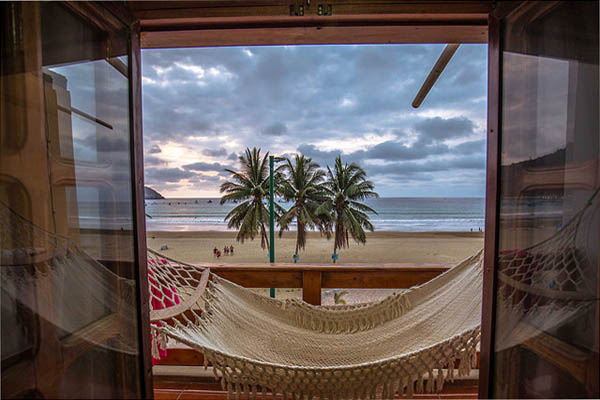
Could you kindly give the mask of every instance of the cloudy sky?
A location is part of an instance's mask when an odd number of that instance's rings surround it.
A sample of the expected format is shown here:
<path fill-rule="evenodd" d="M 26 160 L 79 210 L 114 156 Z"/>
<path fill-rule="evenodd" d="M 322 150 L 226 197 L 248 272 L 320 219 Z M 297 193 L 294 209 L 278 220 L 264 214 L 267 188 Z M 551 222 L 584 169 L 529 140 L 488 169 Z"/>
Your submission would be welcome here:
<path fill-rule="evenodd" d="M 312 46 L 250 47 L 143 50 L 143 104 L 146 183 L 168 197 L 200 197 L 219 196 L 218 186 L 228 178 L 223 168 L 237 166 L 237 157 L 247 147 L 255 146 L 279 156 L 301 152 L 324 166 L 330 164 L 339 153 L 346 162 L 357 162 L 366 169 L 380 195 L 388 197 L 417 197 L 484 196 L 487 45 L 462 45 L 420 108 L 412 109 L 411 102 L 442 50 L 444 45 L 388 45 L 384 46 Z"/>

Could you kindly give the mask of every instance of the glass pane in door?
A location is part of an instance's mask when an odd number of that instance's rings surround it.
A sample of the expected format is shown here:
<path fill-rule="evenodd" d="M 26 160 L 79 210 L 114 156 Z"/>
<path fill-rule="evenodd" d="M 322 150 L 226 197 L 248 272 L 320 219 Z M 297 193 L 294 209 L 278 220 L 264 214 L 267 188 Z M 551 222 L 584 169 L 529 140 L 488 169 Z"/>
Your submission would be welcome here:
<path fill-rule="evenodd" d="M 493 394 L 500 398 L 575 398 L 598 397 L 598 279 L 600 243 L 600 201 L 598 193 L 600 178 L 598 31 L 598 2 L 525 2 L 505 19 L 502 34 L 502 74 L 501 153 L 498 256 Z"/>
<path fill-rule="evenodd" d="M 141 398 L 140 359 L 134 242 L 134 229 L 131 166 L 129 79 L 127 71 L 129 34 L 127 29 L 103 28 L 85 19 L 85 5 L 71 6 L 56 2 L 2 3 L 2 46 L 0 162 L 0 223 L 2 302 L 2 396 L 8 398 Z"/>

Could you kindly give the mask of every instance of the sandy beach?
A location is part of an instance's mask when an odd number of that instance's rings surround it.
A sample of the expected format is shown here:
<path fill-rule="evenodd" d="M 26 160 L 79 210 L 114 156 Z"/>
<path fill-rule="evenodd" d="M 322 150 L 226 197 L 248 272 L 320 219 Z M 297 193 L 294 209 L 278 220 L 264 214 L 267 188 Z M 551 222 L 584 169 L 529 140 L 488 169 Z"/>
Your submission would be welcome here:
<path fill-rule="evenodd" d="M 412 263 L 456 263 L 471 255 L 483 247 L 483 233 L 479 232 L 376 232 L 368 234 L 366 246 L 351 241 L 350 248 L 341 249 L 338 263 L 349 264 Z M 218 260 L 213 255 L 213 248 L 217 247 L 222 251 L 225 246 L 234 245 L 234 255 L 222 255 L 218 261 L 235 263 L 268 263 L 267 252 L 260 247 L 260 238 L 242 243 L 235 240 L 236 232 L 208 231 L 159 231 L 147 233 L 148 247 L 158 251 L 162 245 L 167 245 L 169 249 L 162 252 L 173 258 L 192 263 L 213 262 Z M 333 239 L 329 240 L 317 233 L 310 233 L 305 250 L 300 252 L 300 263 L 330 263 L 333 249 Z M 276 235 L 276 262 L 292 262 L 292 255 L 295 249 L 295 232 L 285 232 L 281 239 Z"/>

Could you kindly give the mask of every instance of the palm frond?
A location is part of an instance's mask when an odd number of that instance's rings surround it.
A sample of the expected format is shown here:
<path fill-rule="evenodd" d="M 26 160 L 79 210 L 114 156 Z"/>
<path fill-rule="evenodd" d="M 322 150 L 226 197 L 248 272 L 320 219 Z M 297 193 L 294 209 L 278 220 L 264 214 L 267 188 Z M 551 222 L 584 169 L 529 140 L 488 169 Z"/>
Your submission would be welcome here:
<path fill-rule="evenodd" d="M 376 214 L 376 211 L 360 201 L 378 197 L 378 195 L 374 190 L 374 184 L 367 179 L 366 171 L 356 163 L 344 164 L 339 155 L 335 160 L 333 168 L 328 167 L 325 173 L 326 179 L 323 185 L 324 191 L 330 199 L 326 202 L 322 202 L 317 209 L 319 215 L 329 214 L 332 221 L 331 226 L 335 228 L 334 252 L 339 248 L 344 248 L 348 246 L 350 236 L 359 243 L 366 243 L 366 229 L 373 232 L 374 228 L 367 213 Z"/>

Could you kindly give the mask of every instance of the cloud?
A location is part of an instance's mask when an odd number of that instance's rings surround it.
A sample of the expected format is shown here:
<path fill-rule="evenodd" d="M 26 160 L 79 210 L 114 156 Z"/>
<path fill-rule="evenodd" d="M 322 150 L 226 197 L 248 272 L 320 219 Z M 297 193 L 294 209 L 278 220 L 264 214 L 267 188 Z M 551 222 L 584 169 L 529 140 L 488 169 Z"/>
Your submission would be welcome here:
<path fill-rule="evenodd" d="M 197 163 L 187 164 L 183 165 L 182 168 L 189 171 L 218 171 L 222 170 L 226 168 L 230 168 L 229 166 L 218 163 L 196 162 Z"/>
<path fill-rule="evenodd" d="M 287 133 L 287 128 L 285 124 L 280 122 L 277 122 L 267 126 L 262 132 L 264 135 L 273 136 L 279 136 L 283 135 Z"/>
<path fill-rule="evenodd" d="M 168 162 L 158 157 L 151 155 L 145 155 L 144 158 L 144 164 L 145 166 L 149 166 L 164 165 Z"/>
<path fill-rule="evenodd" d="M 431 155 L 441 154 L 447 152 L 448 148 L 445 144 L 423 144 L 423 142 L 419 141 L 410 146 L 400 142 L 394 141 L 386 141 L 375 146 L 365 151 L 361 151 L 356 155 L 360 155 L 363 159 L 400 160 L 412 160 L 425 158 Z"/>
<path fill-rule="evenodd" d="M 469 141 L 461 143 L 451 148 L 451 151 L 456 154 L 485 154 L 486 148 L 485 150 L 486 142 L 484 138 L 479 140 Z"/>
<path fill-rule="evenodd" d="M 128 151 L 130 150 L 129 138 L 119 135 L 111 133 L 101 132 L 97 134 L 91 134 L 82 139 L 76 139 L 77 142 L 89 148 L 99 152 Z"/>
<path fill-rule="evenodd" d="M 150 182 L 163 182 L 176 183 L 184 179 L 194 178 L 195 174 L 189 171 L 183 170 L 179 168 L 145 168 L 145 179 Z"/>
<path fill-rule="evenodd" d="M 223 179 L 220 175 L 218 176 L 197 175 L 189 180 L 193 183 L 195 184 L 210 183 L 214 184 L 215 183 L 219 183 Z"/>
<path fill-rule="evenodd" d="M 342 154 L 340 150 L 326 151 L 317 149 L 315 145 L 309 144 L 303 144 L 298 146 L 296 150 L 299 153 L 311 158 L 312 160 L 316 162 L 322 167 L 329 165 L 333 165 L 334 160 L 337 156 Z"/>
<path fill-rule="evenodd" d="M 472 135 L 475 129 L 475 125 L 470 119 L 463 117 L 457 117 L 445 119 L 440 117 L 436 117 L 434 118 L 428 118 L 418 122 L 414 126 L 415 130 L 420 134 L 419 139 L 425 143 L 431 143 L 454 138 L 465 137 Z"/>
<path fill-rule="evenodd" d="M 197 162 L 196 163 L 188 164 L 183 165 L 182 168 L 187 171 L 199 172 L 204 173 L 215 173 L 220 176 L 225 177 L 229 177 L 231 174 L 224 169 L 232 169 L 232 166 L 219 163 Z M 202 174 L 203 178 L 207 176 L 206 174 Z"/>
<path fill-rule="evenodd" d="M 207 156 L 214 157 L 218 157 L 227 155 L 227 150 L 224 148 L 218 148 L 216 149 L 203 149 L 201 153 Z"/>
<path fill-rule="evenodd" d="M 381 165 L 366 165 L 367 172 L 372 175 L 383 175 L 401 177 L 412 176 L 416 174 L 439 172 L 444 172 L 452 170 L 473 169 L 482 169 L 486 165 L 483 156 L 471 156 L 467 157 L 448 158 L 440 160 L 413 161 L 389 163 Z"/>

